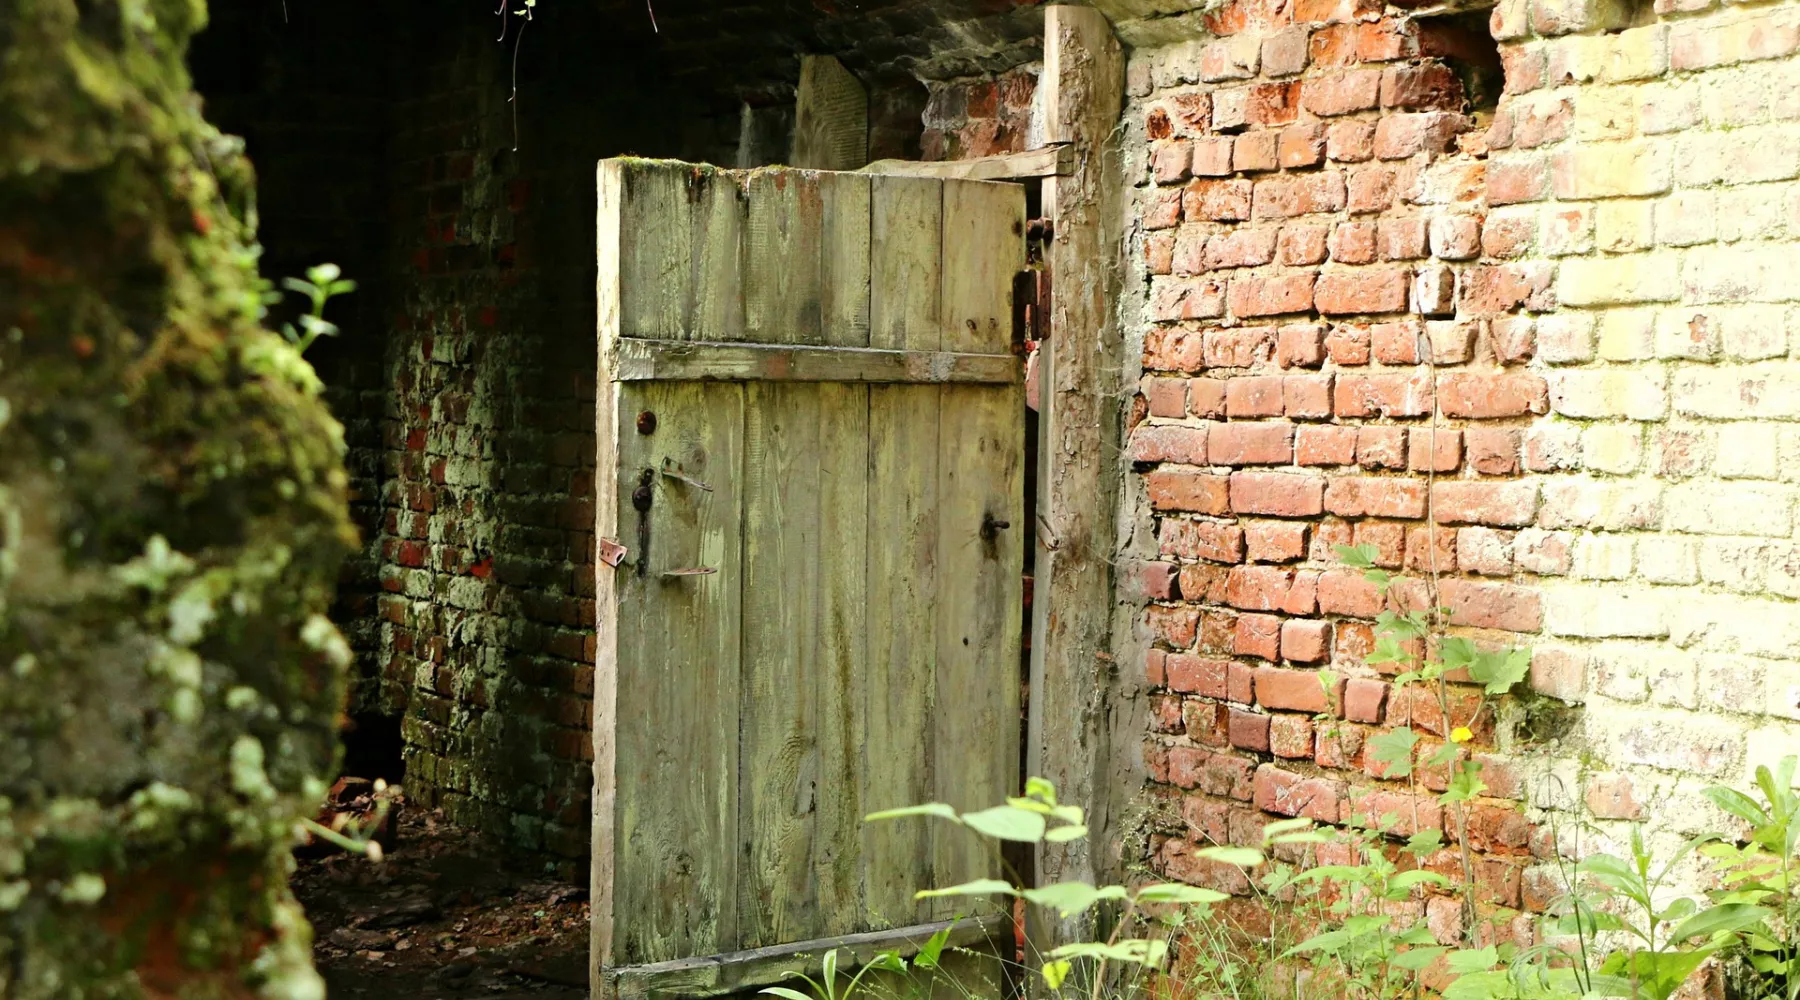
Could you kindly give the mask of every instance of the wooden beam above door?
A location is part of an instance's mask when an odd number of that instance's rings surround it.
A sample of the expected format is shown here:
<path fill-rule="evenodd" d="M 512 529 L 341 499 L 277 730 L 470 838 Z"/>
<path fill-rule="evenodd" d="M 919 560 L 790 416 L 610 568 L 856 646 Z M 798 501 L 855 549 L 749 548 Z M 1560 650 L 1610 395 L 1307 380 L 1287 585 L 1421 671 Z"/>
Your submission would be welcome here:
<path fill-rule="evenodd" d="M 999 181 L 1020 180 L 1069 175 L 1075 167 L 1074 147 L 1067 143 L 1055 143 L 1039 149 L 960 160 L 939 161 L 879 160 L 862 167 L 858 172 L 863 173 L 947 179 Z"/>

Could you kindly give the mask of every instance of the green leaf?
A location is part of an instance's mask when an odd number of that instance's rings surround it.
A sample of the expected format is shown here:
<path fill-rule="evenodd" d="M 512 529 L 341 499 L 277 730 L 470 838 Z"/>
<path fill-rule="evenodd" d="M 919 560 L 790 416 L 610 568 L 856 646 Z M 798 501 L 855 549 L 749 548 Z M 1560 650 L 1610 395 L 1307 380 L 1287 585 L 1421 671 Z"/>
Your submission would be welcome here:
<path fill-rule="evenodd" d="M 909 806 L 873 812 L 864 817 L 865 822 L 917 816 L 936 816 L 960 823 L 961 821 L 956 811 L 946 803 L 934 802 L 921 805 Z"/>
<path fill-rule="evenodd" d="M 1046 816 L 1050 814 L 1052 807 L 1036 799 L 1020 797 L 1007 797 L 1005 801 L 1006 805 L 1015 808 L 1037 813 Z"/>
<path fill-rule="evenodd" d="M 784 1000 L 816 1000 L 812 997 L 789 988 L 776 986 L 762 989 L 757 992 L 782 998 Z"/>
<path fill-rule="evenodd" d="M 828 1000 L 836 1000 L 836 994 L 835 985 L 837 977 L 837 949 L 833 948 L 826 951 L 823 957 L 822 964 L 823 973 L 821 978 L 826 990 Z"/>
<path fill-rule="evenodd" d="M 923 968 L 934 968 L 938 967 L 941 955 L 947 944 L 952 925 L 939 929 L 920 947 L 914 959 L 915 966 Z"/>
<path fill-rule="evenodd" d="M 1263 826 L 1263 836 L 1266 841 L 1279 835 L 1295 831 L 1311 829 L 1314 824 L 1312 820 L 1304 817 L 1274 821 Z"/>
<path fill-rule="evenodd" d="M 1037 799 L 1053 807 L 1057 804 L 1055 785 L 1047 779 L 1041 777 L 1033 776 L 1026 779 L 1024 791 L 1026 796 Z"/>
<path fill-rule="evenodd" d="M 1767 823 L 1769 819 L 1768 815 L 1756 802 L 1737 790 L 1720 786 L 1712 786 L 1702 790 L 1702 794 L 1710 801 L 1724 811 L 1745 821 L 1754 826 L 1761 826 Z"/>
<path fill-rule="evenodd" d="M 1471 679 L 1484 685 L 1485 693 L 1492 695 L 1504 694 L 1529 674 L 1531 656 L 1529 650 L 1517 647 L 1509 649 L 1479 652 L 1468 666 Z"/>
<path fill-rule="evenodd" d="M 1042 814 L 1011 806 L 995 806 L 975 812 L 962 814 L 963 823 L 977 832 L 996 839 L 1018 842 L 1035 843 L 1042 840 L 1046 831 L 1046 821 Z"/>
<path fill-rule="evenodd" d="M 1418 858 L 1434 852 L 1441 848 L 1444 842 L 1441 831 L 1434 827 L 1418 831 L 1409 838 L 1407 844 L 1401 849 Z"/>
<path fill-rule="evenodd" d="M 1445 946 L 1416 946 L 1395 956 L 1390 960 L 1392 965 L 1411 971 L 1418 971 L 1432 964 L 1439 956 L 1449 950 Z"/>
<path fill-rule="evenodd" d="M 1439 657 L 1446 669 L 1453 670 L 1473 664 L 1480 652 L 1473 641 L 1464 637 L 1443 637 L 1439 643 Z"/>
<path fill-rule="evenodd" d="M 1407 725 L 1368 739 L 1367 744 L 1375 760 L 1387 765 L 1383 773 L 1384 777 L 1395 778 L 1404 777 L 1410 774 L 1412 769 L 1412 752 L 1419 739 L 1418 735 Z"/>
<path fill-rule="evenodd" d="M 1365 658 L 1365 662 L 1370 665 L 1411 662 L 1413 658 L 1400 644 L 1393 635 L 1384 635 L 1379 637 L 1373 649 Z"/>
<path fill-rule="evenodd" d="M 1460 753 L 1460 747 L 1453 743 L 1443 743 L 1437 748 L 1425 762 L 1430 766 L 1439 767 L 1446 766 L 1456 761 Z"/>
<path fill-rule="evenodd" d="M 1458 767 L 1446 790 L 1438 799 L 1444 803 L 1467 802 L 1479 796 L 1488 788 L 1479 778 L 1480 765 L 1473 761 L 1463 761 Z"/>
<path fill-rule="evenodd" d="M 1391 887 L 1399 889 L 1408 889 L 1421 884 L 1428 884 L 1440 886 L 1448 886 L 1452 884 L 1449 878 L 1437 872 L 1420 869 L 1416 869 L 1395 875 L 1388 882 Z"/>
<path fill-rule="evenodd" d="M 948 887 L 922 890 L 915 894 L 915 899 L 954 896 L 965 896 L 998 894 L 1019 895 L 1017 888 L 1002 880 L 988 878 L 980 879 Z"/>
<path fill-rule="evenodd" d="M 1041 967 L 1041 974 L 1048 988 L 1052 991 L 1058 991 L 1067 978 L 1072 968 L 1072 963 L 1064 958 L 1045 962 Z"/>
<path fill-rule="evenodd" d="M 1104 942 L 1076 942 L 1056 948 L 1048 954 L 1051 959 L 1060 959 L 1083 957 L 1151 965 L 1159 965 L 1166 954 L 1167 942 L 1162 940 L 1128 939 L 1109 944 Z"/>
<path fill-rule="evenodd" d="M 1193 905 L 1216 903 L 1229 898 L 1227 894 L 1214 890 L 1177 883 L 1154 883 L 1137 889 L 1136 898 L 1139 902 L 1184 904 Z"/>
<path fill-rule="evenodd" d="M 1374 566 L 1374 560 L 1379 554 L 1379 549 L 1371 544 L 1356 546 L 1337 544 L 1334 548 L 1335 553 L 1342 562 L 1349 566 L 1357 568 L 1368 568 Z"/>
<path fill-rule="evenodd" d="M 1679 941 L 1702 936 L 1709 937 L 1721 932 L 1735 932 L 1756 924 L 1773 914 L 1770 910 L 1749 904 L 1736 903 L 1715 906 L 1699 912 L 1677 924 L 1671 939 Z"/>
<path fill-rule="evenodd" d="M 1085 812 L 1082 807 L 1070 805 L 1054 806 L 1049 813 L 1052 817 L 1071 824 L 1085 824 Z"/>
<path fill-rule="evenodd" d="M 1196 856 L 1210 860 L 1240 867 L 1253 867 L 1263 864 L 1265 859 L 1261 852 L 1251 848 L 1214 846 L 1202 848 L 1194 852 Z"/>
<path fill-rule="evenodd" d="M 1461 975 L 1483 972 L 1491 969 L 1500 963 L 1500 957 L 1494 945 L 1479 949 L 1463 949 L 1452 952 L 1448 957 L 1447 962 L 1452 972 Z"/>
<path fill-rule="evenodd" d="M 1048 842 L 1058 843 L 1071 841 L 1083 838 L 1088 834 L 1088 827 L 1082 824 L 1070 824 L 1047 830 L 1043 839 Z"/>
<path fill-rule="evenodd" d="M 1075 881 L 1058 883 L 1035 889 L 1027 889 L 1020 895 L 1034 904 L 1057 909 L 1060 916 L 1067 917 L 1086 910 L 1101 899 L 1126 899 L 1126 892 L 1122 886 L 1108 886 L 1097 888 L 1084 882 Z"/>

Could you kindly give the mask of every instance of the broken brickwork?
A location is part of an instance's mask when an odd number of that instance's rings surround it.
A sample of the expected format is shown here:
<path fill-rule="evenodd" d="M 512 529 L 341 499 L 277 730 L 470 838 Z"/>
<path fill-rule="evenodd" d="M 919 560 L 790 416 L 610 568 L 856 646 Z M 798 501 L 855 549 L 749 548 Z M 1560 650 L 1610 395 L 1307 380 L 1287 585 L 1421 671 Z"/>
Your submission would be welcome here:
<path fill-rule="evenodd" d="M 1240 0 L 1206 16 L 1198 39 L 1140 47 L 1131 55 L 1125 127 L 1132 201 L 1126 329 L 1141 338 L 1142 377 L 1128 444 L 1140 560 L 1124 582 L 1143 602 L 1141 667 L 1152 719 L 1144 748 L 1161 825 L 1150 846 L 1157 870 L 1239 892 L 1231 871 L 1192 857 L 1199 842 L 1254 843 L 1264 822 L 1297 814 L 1329 823 L 1391 811 L 1412 822 L 1405 782 L 1384 781 L 1363 748 L 1370 736 L 1410 721 L 1427 757 L 1452 727 L 1416 690 L 1395 697 L 1389 666 L 1368 665 L 1374 616 L 1390 604 L 1335 554 L 1338 544 L 1371 545 L 1405 596 L 1436 573 L 1454 631 L 1488 643 L 1532 646 L 1531 691 L 1477 726 L 1471 751 L 1487 764 L 1470 834 L 1483 904 L 1501 915 L 1546 904 L 1546 808 L 1590 822 L 1601 844 L 1638 818 L 1669 834 L 1724 827 L 1698 791 L 1800 747 L 1800 558 L 1794 513 L 1800 462 L 1800 365 L 1794 363 L 1800 287 L 1791 274 L 1800 228 L 1800 5 L 1678 0 L 1508 0 L 1484 15 L 1434 16 L 1373 0 Z M 1431 922 L 1446 941 L 1461 929 L 1452 906 Z M 1418 803 L 1421 824 L 1442 824 L 1430 798 Z M 1441 789 L 1445 775 L 1424 769 L 1422 794 Z"/>

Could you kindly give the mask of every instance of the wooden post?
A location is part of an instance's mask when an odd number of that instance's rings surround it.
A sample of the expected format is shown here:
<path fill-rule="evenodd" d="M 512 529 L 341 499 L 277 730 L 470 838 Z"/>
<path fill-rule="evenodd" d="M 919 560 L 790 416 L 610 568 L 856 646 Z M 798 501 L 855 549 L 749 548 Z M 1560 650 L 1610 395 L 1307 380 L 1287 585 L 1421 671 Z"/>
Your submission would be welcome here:
<path fill-rule="evenodd" d="M 809 169 L 854 170 L 868 163 L 868 95 L 866 89 L 836 58 L 829 56 L 804 56 L 796 98 L 794 136 L 790 165 Z"/>
<path fill-rule="evenodd" d="M 1037 858 L 1039 884 L 1062 879 L 1102 880 L 1095 871 L 1108 871 L 1112 791 L 1100 776 L 1110 770 L 1109 693 L 1113 685 L 1110 633 L 1119 422 L 1117 377 L 1121 346 L 1114 310 L 1119 288 L 1119 174 L 1114 134 L 1122 111 L 1124 75 L 1123 51 L 1104 15 L 1092 7 L 1058 5 L 1046 10 L 1044 71 L 1040 80 L 1048 142 L 1070 142 L 1076 155 L 1071 173 L 1045 179 L 1043 203 L 1055 222 L 1048 258 L 1054 285 L 1048 340 L 1041 350 L 1037 548 L 1034 582 L 1028 769 L 1055 782 L 1061 799 L 1090 808 L 1089 841 L 1043 845 Z M 1077 929 L 1033 927 L 1035 943 L 1046 949 Z"/>

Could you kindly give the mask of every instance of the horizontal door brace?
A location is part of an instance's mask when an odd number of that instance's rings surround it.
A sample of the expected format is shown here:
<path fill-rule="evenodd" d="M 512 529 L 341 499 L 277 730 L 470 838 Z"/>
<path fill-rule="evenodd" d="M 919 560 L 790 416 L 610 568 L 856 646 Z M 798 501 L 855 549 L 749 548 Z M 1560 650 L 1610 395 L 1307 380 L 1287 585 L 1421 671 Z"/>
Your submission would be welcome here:
<path fill-rule="evenodd" d="M 1022 362 L 1014 355 L 732 342 L 673 341 L 626 337 L 618 339 L 610 377 L 616 381 L 764 381 L 939 384 L 950 383 L 1005 384 L 1017 382 L 1022 376 Z"/>
<path fill-rule="evenodd" d="M 1012 947 L 1013 922 L 1010 914 L 992 914 L 981 917 L 923 924 L 659 963 L 600 970 L 605 988 L 596 995 L 622 1000 L 668 1000 L 734 993 L 804 975 L 816 975 L 824 952 L 836 949 L 840 968 L 856 970 L 882 952 L 893 951 L 906 958 L 938 932 L 948 929 L 946 948 Z"/>

